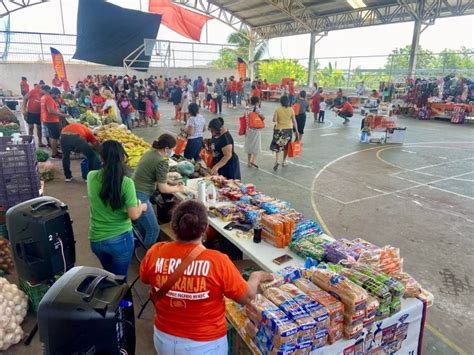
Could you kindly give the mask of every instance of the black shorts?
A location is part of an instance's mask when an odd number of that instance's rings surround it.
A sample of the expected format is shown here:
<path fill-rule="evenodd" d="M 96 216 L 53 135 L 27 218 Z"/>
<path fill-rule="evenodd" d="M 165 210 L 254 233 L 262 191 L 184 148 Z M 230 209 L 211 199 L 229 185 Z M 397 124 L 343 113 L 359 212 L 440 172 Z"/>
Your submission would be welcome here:
<path fill-rule="evenodd" d="M 45 124 L 48 130 L 50 138 L 55 139 L 57 139 L 56 140 L 60 138 L 60 131 L 61 131 L 59 123 L 55 123 L 45 122 Z"/>
<path fill-rule="evenodd" d="M 27 112 L 26 121 L 29 125 L 31 125 L 35 124 L 39 126 L 41 125 L 40 113 L 35 113 Z"/>

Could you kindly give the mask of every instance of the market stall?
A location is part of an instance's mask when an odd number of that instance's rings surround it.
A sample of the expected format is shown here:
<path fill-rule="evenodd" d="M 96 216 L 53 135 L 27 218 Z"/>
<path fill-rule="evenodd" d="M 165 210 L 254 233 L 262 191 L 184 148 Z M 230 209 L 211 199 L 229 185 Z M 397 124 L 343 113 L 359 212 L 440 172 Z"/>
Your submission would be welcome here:
<path fill-rule="evenodd" d="M 204 200 L 210 208 L 209 224 L 243 252 L 244 257 L 252 260 L 263 270 L 274 273 L 274 281 L 262 286 L 263 293 L 250 306 L 242 307 L 231 301 L 227 300 L 227 318 L 254 354 L 300 353 L 305 354 L 353 354 L 397 353 L 420 353 L 427 306 L 432 302 L 432 295 L 423 289 L 410 275 L 402 271 L 402 259 L 398 249 L 390 246 L 379 247 L 359 238 L 352 240 L 342 239 L 336 240 L 323 234 L 315 222 L 306 219 L 288 204 L 257 192 L 253 185 L 244 185 L 239 182 L 216 177 L 209 179 L 192 179 L 187 181 L 187 192 L 179 198 L 201 198 L 199 185 L 212 183 L 217 189 L 220 199 Z M 232 221 L 238 225 L 248 223 L 256 229 L 261 228 L 263 237 L 260 243 L 253 240 L 254 234 L 250 228 L 249 233 L 225 228 Z M 286 238 L 287 226 L 290 232 L 290 242 Z M 280 245 L 278 238 L 288 241 Z M 286 218 L 291 215 L 293 226 Z"/>

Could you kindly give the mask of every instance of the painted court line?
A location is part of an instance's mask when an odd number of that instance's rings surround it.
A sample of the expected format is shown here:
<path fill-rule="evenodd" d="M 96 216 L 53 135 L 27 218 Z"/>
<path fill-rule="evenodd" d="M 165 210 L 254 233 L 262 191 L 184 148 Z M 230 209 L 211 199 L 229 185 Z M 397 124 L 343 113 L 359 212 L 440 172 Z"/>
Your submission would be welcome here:
<path fill-rule="evenodd" d="M 328 134 L 323 134 L 319 136 L 321 137 L 329 136 L 338 135 L 338 133 L 337 133 L 326 133 Z"/>

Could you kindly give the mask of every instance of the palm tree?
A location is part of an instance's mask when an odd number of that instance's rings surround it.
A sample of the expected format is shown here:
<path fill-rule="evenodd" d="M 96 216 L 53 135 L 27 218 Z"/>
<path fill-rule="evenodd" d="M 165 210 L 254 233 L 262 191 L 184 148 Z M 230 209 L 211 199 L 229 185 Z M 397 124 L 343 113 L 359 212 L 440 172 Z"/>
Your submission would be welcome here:
<path fill-rule="evenodd" d="M 266 40 L 257 42 L 254 38 L 253 41 L 255 44 L 253 50 L 253 58 L 250 58 L 250 44 L 253 34 L 247 30 L 243 29 L 238 32 L 233 33 L 228 36 L 227 41 L 230 44 L 236 45 L 238 47 L 234 51 L 247 62 L 254 62 L 260 60 L 268 51 L 268 43 Z"/>

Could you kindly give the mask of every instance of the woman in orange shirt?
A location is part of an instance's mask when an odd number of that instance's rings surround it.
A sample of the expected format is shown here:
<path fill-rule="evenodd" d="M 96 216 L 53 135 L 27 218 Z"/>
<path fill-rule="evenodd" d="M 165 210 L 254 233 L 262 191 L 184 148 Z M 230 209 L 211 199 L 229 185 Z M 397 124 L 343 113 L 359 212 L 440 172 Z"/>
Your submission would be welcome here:
<path fill-rule="evenodd" d="M 177 236 L 177 241 L 156 243 L 148 251 L 140 267 L 140 279 L 152 287 L 152 299 L 156 310 L 154 336 L 155 348 L 158 354 L 206 354 L 227 355 L 228 351 L 224 296 L 243 304 L 250 302 L 255 296 L 260 282 L 272 280 L 271 275 L 263 272 L 255 272 L 251 274 L 248 283 L 244 280 L 235 266 L 226 255 L 217 251 L 204 248 L 201 241 L 207 227 L 207 208 L 199 202 L 191 200 L 180 203 L 172 215 L 171 227 Z M 199 253 L 189 265 L 166 294 L 158 299 L 158 291 L 173 274 L 180 263 L 191 253 Z"/>

